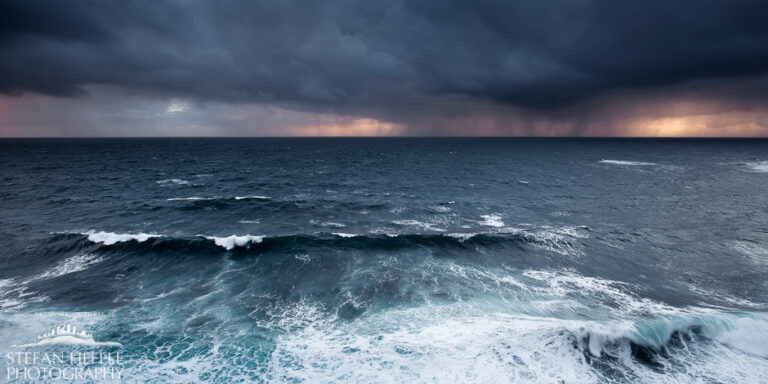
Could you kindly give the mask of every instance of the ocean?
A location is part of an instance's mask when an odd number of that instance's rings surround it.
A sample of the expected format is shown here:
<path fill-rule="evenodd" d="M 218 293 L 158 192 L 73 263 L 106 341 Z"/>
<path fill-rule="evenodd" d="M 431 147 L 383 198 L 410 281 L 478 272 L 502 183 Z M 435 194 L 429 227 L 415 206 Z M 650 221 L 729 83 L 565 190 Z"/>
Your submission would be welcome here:
<path fill-rule="evenodd" d="M 319 382 L 703 383 L 768 383 L 768 141 L 697 139 L 312 138 L 230 139 L 171 138 L 167 139 L 0 139 L 0 322 L 1 382 L 28 382 L 19 373 L 19 352 L 92 351 L 119 354 L 120 382 L 144 383 Z M 45 344 L 48 329 L 69 324 L 89 333 Z M 91 376 L 75 382 L 103 382 L 105 377 Z"/>

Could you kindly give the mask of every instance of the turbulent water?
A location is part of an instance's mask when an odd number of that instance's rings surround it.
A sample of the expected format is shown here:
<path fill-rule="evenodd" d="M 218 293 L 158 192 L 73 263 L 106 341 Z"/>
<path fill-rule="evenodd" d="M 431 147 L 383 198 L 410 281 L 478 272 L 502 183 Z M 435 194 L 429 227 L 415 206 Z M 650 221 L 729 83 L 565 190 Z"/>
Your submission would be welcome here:
<path fill-rule="evenodd" d="M 126 382 L 504 382 L 529 383 L 768 383 L 768 141 L 709 140 L 408 139 L 235 139 L 93 140 L 0 140 L 0 348 L 5 356 L 57 324 L 75 324 L 91 333 L 96 341 L 120 343 L 121 347 L 98 347 L 121 352 Z"/>

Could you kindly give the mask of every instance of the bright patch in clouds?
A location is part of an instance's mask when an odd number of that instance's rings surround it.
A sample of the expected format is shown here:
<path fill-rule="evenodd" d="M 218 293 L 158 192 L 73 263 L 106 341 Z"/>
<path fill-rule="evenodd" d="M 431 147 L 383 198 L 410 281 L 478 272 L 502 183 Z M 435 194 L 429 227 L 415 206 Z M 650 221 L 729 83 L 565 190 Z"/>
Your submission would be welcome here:
<path fill-rule="evenodd" d="M 172 100 L 166 111 L 166 113 L 178 113 L 183 112 L 189 109 L 189 103 L 184 101 L 178 100 Z"/>

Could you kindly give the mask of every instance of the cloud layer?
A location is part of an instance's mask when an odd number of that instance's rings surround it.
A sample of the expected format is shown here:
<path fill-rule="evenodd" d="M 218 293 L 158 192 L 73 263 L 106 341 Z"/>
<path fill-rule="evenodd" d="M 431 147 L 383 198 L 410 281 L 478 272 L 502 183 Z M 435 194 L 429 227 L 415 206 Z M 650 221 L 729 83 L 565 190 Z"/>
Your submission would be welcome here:
<path fill-rule="evenodd" d="M 629 118 L 665 118 L 679 114 L 664 104 L 697 103 L 697 115 L 736 114 L 755 124 L 764 124 L 768 68 L 768 5 L 761 1 L 655 1 L 633 2 L 599 1 L 344 1 L 217 1 L 110 2 L 100 1 L 41 2 L 9 0 L 0 2 L 0 86 L 0 106 L 32 98 L 72 99 L 78 102 L 46 101 L 51 113 L 72 114 L 111 101 L 93 101 L 97 97 L 113 97 L 126 105 L 156 102 L 182 119 L 185 111 L 207 107 L 207 113 L 231 113 L 231 109 L 278 109 L 308 116 L 346 116 L 351 122 L 370 119 L 405 128 L 386 131 L 411 134 L 592 134 L 606 135 L 627 133 L 613 123 Z M 103 121 L 100 129 L 119 136 L 121 127 Z M 226 116 L 208 117 L 209 122 L 226 131 Z M 25 116 L 14 116 L 17 128 Z"/>

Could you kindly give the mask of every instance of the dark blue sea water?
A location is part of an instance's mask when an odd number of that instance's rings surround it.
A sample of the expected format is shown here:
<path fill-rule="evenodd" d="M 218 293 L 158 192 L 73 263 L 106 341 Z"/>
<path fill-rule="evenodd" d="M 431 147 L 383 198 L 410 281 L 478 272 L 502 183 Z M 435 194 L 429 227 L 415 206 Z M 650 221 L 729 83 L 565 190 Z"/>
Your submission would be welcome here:
<path fill-rule="evenodd" d="M 0 345 L 6 382 L 7 352 L 39 350 L 35 336 L 57 325 L 72 324 L 91 333 L 96 343 L 47 347 L 120 351 L 125 382 L 310 382 L 768 383 L 768 141 L 748 140 L 457 139 L 154 139 L 0 140 Z"/>

